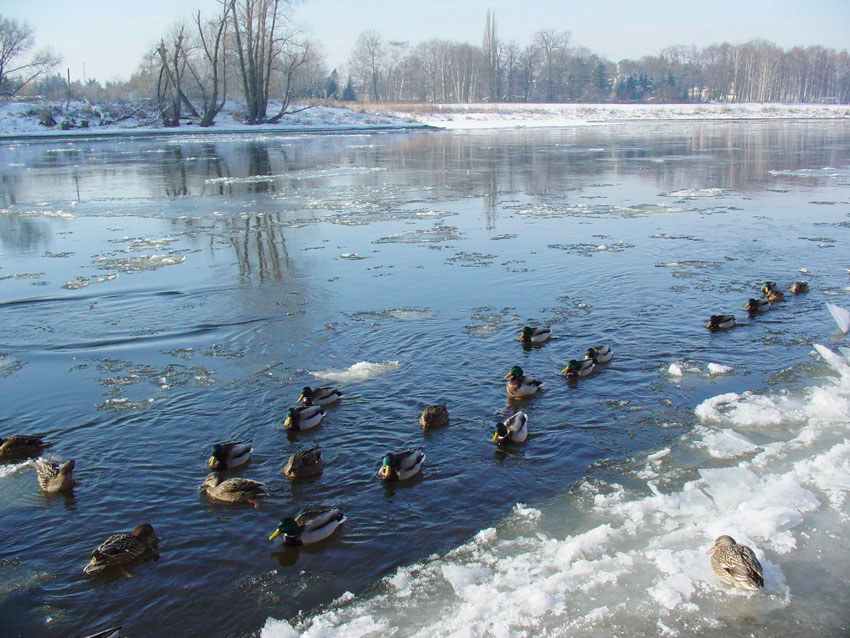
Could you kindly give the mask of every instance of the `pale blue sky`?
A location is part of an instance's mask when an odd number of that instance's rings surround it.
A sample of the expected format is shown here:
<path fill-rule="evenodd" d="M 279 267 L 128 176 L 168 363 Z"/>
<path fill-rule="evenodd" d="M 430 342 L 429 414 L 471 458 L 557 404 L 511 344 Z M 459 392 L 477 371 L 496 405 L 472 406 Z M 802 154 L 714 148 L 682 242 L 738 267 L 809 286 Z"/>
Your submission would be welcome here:
<path fill-rule="evenodd" d="M 425 0 L 300 0 L 295 9 L 296 20 L 308 27 L 323 46 L 329 67 L 344 65 L 359 33 L 375 28 L 385 39 L 415 43 L 436 38 L 480 45 L 487 9 L 495 11 L 498 37 L 528 45 L 536 31 L 547 28 L 572 32 L 572 41 L 614 61 L 651 55 L 672 44 L 705 46 L 717 42 L 741 43 L 759 36 L 783 47 L 821 45 L 841 50 L 850 46 L 850 0 L 621 0 Z M 70 67 L 72 78 L 82 78 L 84 63 L 86 75 L 103 80 L 129 77 L 143 55 L 176 21 L 189 18 L 194 10 L 212 14 L 218 4 L 213 0 L 141 0 L 134 2 L 107 0 L 2 0 L 0 15 L 27 21 L 34 27 L 38 45 L 50 45 L 65 57 L 61 69 Z"/>

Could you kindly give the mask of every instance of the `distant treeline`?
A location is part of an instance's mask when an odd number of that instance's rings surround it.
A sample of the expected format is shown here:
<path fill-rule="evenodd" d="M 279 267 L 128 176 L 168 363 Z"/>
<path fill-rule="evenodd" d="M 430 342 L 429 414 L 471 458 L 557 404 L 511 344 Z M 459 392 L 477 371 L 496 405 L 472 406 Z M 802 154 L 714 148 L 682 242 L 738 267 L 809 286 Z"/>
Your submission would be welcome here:
<path fill-rule="evenodd" d="M 93 102 L 131 97 L 150 99 L 164 124 L 177 125 L 187 118 L 206 126 L 212 123 L 226 100 L 241 99 L 245 105 L 245 118 L 250 124 L 277 120 L 294 109 L 293 100 L 315 99 L 352 101 L 445 103 L 474 102 L 622 103 L 627 102 L 711 102 L 850 103 L 850 56 L 846 50 L 838 51 L 818 46 L 786 50 L 762 39 L 736 45 L 724 43 L 704 47 L 668 46 L 657 55 L 613 63 L 572 42 L 568 31 L 540 29 L 528 45 L 499 39 L 493 12 L 487 12 L 481 46 L 436 39 L 414 44 L 385 39 L 373 29 L 359 34 L 346 68 L 328 70 L 321 45 L 296 29 L 290 0 L 216 0 L 214 15 L 195 14 L 191 23 L 172 26 L 145 57 L 129 81 L 69 81 L 70 73 L 50 75 L 40 71 L 10 93 L 41 95 L 55 99 L 83 97 Z M 0 84 L 15 86 L 16 78 L 9 74 Z"/>

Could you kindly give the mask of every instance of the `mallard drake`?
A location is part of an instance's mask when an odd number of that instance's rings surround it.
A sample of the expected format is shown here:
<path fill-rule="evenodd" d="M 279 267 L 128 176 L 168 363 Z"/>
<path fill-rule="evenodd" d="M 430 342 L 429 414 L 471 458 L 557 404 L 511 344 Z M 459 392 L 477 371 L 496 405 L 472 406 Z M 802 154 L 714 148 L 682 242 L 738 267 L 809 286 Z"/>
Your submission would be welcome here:
<path fill-rule="evenodd" d="M 527 415 L 521 411 L 517 411 L 516 413 L 504 421 L 498 421 L 496 427 L 492 440 L 499 444 L 514 443 L 521 443 L 525 441 L 527 437 Z"/>
<path fill-rule="evenodd" d="M 283 474 L 289 479 L 300 478 L 309 478 L 320 475 L 322 471 L 322 453 L 318 446 L 308 450 L 300 450 L 293 453 L 289 458 L 283 470 Z"/>
<path fill-rule="evenodd" d="M 421 448 L 407 450 L 402 452 L 389 453 L 384 456 L 382 460 L 382 466 L 378 473 L 380 479 L 386 481 L 396 481 L 408 479 L 416 475 L 420 471 L 425 458 L 425 455 Z"/>
<path fill-rule="evenodd" d="M 49 447 L 53 443 L 42 441 L 47 434 L 34 434 L 30 435 L 11 435 L 5 438 L 0 437 L 0 460 L 23 458 L 40 454 L 45 447 Z"/>
<path fill-rule="evenodd" d="M 725 330 L 733 328 L 735 325 L 735 317 L 732 315 L 712 315 L 706 325 L 709 330 Z"/>
<path fill-rule="evenodd" d="M 762 289 L 763 294 L 766 300 L 773 303 L 784 301 L 785 298 L 783 293 L 778 288 L 774 282 L 766 282 Z"/>
<path fill-rule="evenodd" d="M 331 404 L 339 401 L 343 394 L 338 388 L 330 387 L 311 388 L 307 386 L 302 389 L 301 394 L 297 401 L 305 406 L 313 406 L 317 405 L 322 406 Z"/>
<path fill-rule="evenodd" d="M 770 302 L 766 299 L 758 299 L 750 298 L 745 306 L 749 313 L 758 314 L 763 313 L 768 311 L 771 306 Z"/>
<path fill-rule="evenodd" d="M 762 567 L 751 548 L 747 546 L 737 544 L 733 538 L 727 535 L 722 535 L 716 539 L 712 548 L 705 553 L 711 554 L 711 567 L 720 580 L 725 583 L 741 589 L 750 590 L 757 590 L 764 586 L 763 572 Z"/>
<path fill-rule="evenodd" d="M 804 281 L 796 281 L 792 283 L 790 290 L 792 294 L 798 295 L 797 294 L 807 293 L 809 289 L 808 283 Z"/>
<path fill-rule="evenodd" d="M 35 468 L 38 483 L 43 491 L 52 493 L 71 490 L 77 484 L 72 475 L 75 465 L 75 460 L 68 460 L 60 464 L 58 460 L 50 459 L 42 459 L 40 458 L 29 462 Z"/>
<path fill-rule="evenodd" d="M 524 375 L 522 368 L 518 366 L 513 366 L 511 370 L 504 378 L 509 378 L 506 388 L 509 396 L 514 397 L 521 397 L 530 396 L 536 393 L 542 384 L 542 382 L 534 377 L 528 375 Z"/>
<path fill-rule="evenodd" d="M 570 360 L 567 365 L 562 371 L 567 377 L 583 377 L 592 373 L 595 367 L 595 363 L 593 359 L 585 359 L 580 361 L 576 360 Z"/>
<path fill-rule="evenodd" d="M 533 327 L 525 326 L 522 331 L 519 338 L 524 344 L 541 344 L 548 341 L 551 335 L 551 329 L 549 326 Z"/>
<path fill-rule="evenodd" d="M 446 426 L 449 421 L 449 413 L 445 404 L 428 405 L 423 411 L 420 417 L 419 422 L 420 426 L 424 429 Z"/>
<path fill-rule="evenodd" d="M 209 497 L 216 500 L 231 503 L 251 503 L 256 509 L 258 505 L 253 499 L 257 497 L 267 495 L 263 490 L 264 483 L 244 478 L 230 478 L 223 481 L 217 472 L 211 472 L 207 476 L 203 484 L 199 486 L 199 490 L 205 490 Z"/>
<path fill-rule="evenodd" d="M 155 547 L 156 543 L 156 536 L 152 526 L 146 523 L 138 525 L 129 533 L 120 533 L 111 535 L 101 544 L 93 550 L 91 559 L 84 569 L 84 573 L 89 574 L 99 573 L 109 566 L 116 566 L 127 578 L 132 577 L 122 566 L 138 559 Z"/>
<path fill-rule="evenodd" d="M 307 430 L 317 426 L 321 421 L 325 415 L 323 408 L 317 405 L 303 406 L 289 409 L 284 423 L 284 427 L 289 430 L 298 431 Z"/>
<path fill-rule="evenodd" d="M 209 467 L 216 471 L 221 471 L 231 469 L 247 462 L 250 458 L 250 454 L 252 450 L 250 443 L 246 443 L 239 441 L 230 441 L 217 444 L 213 446 L 210 458 L 208 462 Z"/>
<path fill-rule="evenodd" d="M 585 357 L 586 360 L 591 360 L 598 364 L 609 362 L 613 356 L 613 351 L 609 346 L 603 345 L 588 348 Z"/>
<path fill-rule="evenodd" d="M 269 540 L 274 540 L 278 535 L 283 534 L 283 545 L 297 546 L 316 543 L 330 536 L 346 519 L 341 509 L 330 509 L 332 510 L 312 511 L 304 512 L 294 519 L 290 518 L 281 519 L 275 531 L 269 536 Z"/>

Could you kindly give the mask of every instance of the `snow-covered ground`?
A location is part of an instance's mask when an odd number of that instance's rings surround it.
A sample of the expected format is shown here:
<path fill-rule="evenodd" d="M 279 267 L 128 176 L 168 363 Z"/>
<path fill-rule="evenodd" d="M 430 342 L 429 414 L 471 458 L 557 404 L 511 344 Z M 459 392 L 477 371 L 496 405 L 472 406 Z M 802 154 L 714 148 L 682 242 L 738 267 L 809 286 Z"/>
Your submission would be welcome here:
<path fill-rule="evenodd" d="M 0 136 L 119 134 L 123 132 L 147 133 L 233 132 L 240 131 L 321 131 L 406 128 L 428 126 L 453 129 L 470 129 L 577 126 L 629 121 L 700 120 L 803 119 L 850 120 L 850 106 L 814 104 L 458 104 L 358 105 L 354 108 L 313 106 L 284 117 L 280 123 L 251 126 L 243 123 L 239 106 L 234 103 L 220 113 L 213 127 L 204 129 L 192 124 L 168 129 L 153 123 L 144 109 L 124 106 L 128 118 L 113 107 L 109 113 L 105 108 L 72 101 L 67 110 L 59 103 L 2 102 L 0 106 Z M 56 124 L 52 126 L 41 125 L 40 116 L 46 110 L 50 111 Z"/>

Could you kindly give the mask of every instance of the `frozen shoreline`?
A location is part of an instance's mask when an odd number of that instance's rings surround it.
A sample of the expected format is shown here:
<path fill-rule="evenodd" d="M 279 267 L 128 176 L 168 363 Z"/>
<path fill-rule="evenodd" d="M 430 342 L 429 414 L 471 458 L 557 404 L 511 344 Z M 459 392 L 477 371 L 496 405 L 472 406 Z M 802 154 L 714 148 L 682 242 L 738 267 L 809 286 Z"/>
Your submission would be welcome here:
<path fill-rule="evenodd" d="M 238 107 L 226 108 L 218 117 L 214 126 L 205 129 L 192 124 L 173 128 L 150 125 L 140 118 L 131 118 L 115 123 L 62 130 L 59 124 L 48 129 L 39 123 L 36 111 L 53 105 L 49 103 L 0 102 L 0 139 L 46 139 L 127 135 L 195 135 L 253 133 L 295 134 L 300 133 L 326 134 L 438 128 L 443 129 L 482 129 L 571 127 L 641 122 L 698 121 L 761 121 L 765 120 L 802 121 L 850 121 L 850 106 L 814 104 L 497 104 L 401 104 L 358 106 L 356 110 L 343 107 L 314 106 L 287 116 L 278 124 L 248 125 L 240 121 Z M 76 117 L 81 117 L 80 103 L 72 103 Z M 86 113 L 98 114 L 95 106 Z"/>

